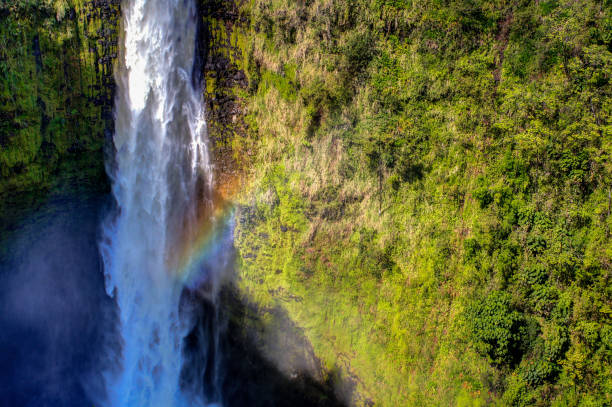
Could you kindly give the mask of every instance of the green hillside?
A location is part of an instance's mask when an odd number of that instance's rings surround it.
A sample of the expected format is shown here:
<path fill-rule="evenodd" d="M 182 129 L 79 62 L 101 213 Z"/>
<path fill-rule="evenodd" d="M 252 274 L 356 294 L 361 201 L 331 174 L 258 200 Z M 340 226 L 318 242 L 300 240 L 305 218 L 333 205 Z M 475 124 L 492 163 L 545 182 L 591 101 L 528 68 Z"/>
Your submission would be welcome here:
<path fill-rule="evenodd" d="M 315 0 L 303 2 L 255 0 L 237 7 L 230 42 L 243 53 L 234 53 L 234 64 L 245 71 L 249 86 L 235 86 L 233 95 L 244 107 L 247 131 L 231 139 L 233 151 L 246 170 L 250 191 L 242 195 L 236 238 L 242 269 L 238 285 L 245 297 L 259 305 L 264 323 L 276 330 L 275 309 L 282 308 L 302 329 L 334 380 L 354 383 L 353 402 L 359 405 L 568 405 L 601 406 L 612 404 L 612 246 L 610 236 L 612 130 L 611 126 L 612 14 L 610 1 L 506 1 Z"/>

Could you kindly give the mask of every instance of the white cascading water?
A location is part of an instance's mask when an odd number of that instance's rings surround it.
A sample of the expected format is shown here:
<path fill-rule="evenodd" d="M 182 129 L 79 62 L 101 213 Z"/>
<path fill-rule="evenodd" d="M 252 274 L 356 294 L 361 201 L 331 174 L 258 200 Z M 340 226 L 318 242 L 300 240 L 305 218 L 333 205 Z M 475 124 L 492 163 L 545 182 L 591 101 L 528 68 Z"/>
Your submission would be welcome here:
<path fill-rule="evenodd" d="M 209 162 L 201 88 L 192 78 L 196 45 L 197 13 L 193 0 L 124 0 L 122 4 L 124 36 L 116 72 L 117 89 L 114 143 L 116 152 L 113 167 L 109 171 L 118 208 L 116 216 L 105 223 L 102 250 L 105 266 L 107 293 L 117 299 L 120 315 L 121 352 L 118 370 L 106 374 L 107 405 L 114 407 L 168 407 L 186 405 L 179 384 L 182 362 L 181 343 L 190 326 L 179 316 L 179 302 L 186 278 L 180 271 L 174 248 L 180 246 L 199 216 L 203 206 L 211 205 L 212 172 Z"/>

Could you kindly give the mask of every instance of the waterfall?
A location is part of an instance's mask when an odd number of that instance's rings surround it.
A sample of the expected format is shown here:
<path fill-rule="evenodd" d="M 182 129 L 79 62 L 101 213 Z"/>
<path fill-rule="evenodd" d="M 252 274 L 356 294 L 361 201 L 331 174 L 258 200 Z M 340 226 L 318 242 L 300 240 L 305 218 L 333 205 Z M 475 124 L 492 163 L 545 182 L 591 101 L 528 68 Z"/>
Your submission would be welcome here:
<path fill-rule="evenodd" d="M 181 269 L 181 253 L 192 235 L 199 219 L 211 209 L 212 170 L 209 160 L 201 87 L 198 80 L 193 79 L 197 29 L 197 11 L 193 0 L 124 0 L 122 5 L 124 34 L 115 74 L 117 85 L 115 106 L 114 161 L 109 171 L 117 207 L 116 214 L 103 225 L 104 235 L 101 250 L 104 261 L 107 293 L 116 299 L 120 315 L 121 350 L 117 369 L 106 373 L 107 406 L 116 407 L 172 407 L 186 404 L 179 381 L 182 364 L 182 341 L 190 328 L 188 319 L 180 311 L 180 298 L 188 277 Z"/>

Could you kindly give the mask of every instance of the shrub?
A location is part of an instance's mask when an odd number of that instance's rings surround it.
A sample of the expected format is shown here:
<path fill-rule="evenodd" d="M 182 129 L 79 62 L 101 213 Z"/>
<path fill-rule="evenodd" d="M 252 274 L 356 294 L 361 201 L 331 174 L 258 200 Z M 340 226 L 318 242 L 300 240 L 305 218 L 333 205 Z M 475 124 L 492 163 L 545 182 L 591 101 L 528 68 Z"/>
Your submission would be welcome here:
<path fill-rule="evenodd" d="M 481 246 L 479 242 L 476 238 L 467 238 L 464 242 L 465 257 L 469 260 L 474 259 L 480 250 Z"/>
<path fill-rule="evenodd" d="M 491 362 L 497 366 L 508 365 L 513 365 L 521 359 L 523 351 L 523 344 L 526 337 L 526 321 L 523 315 L 512 306 L 508 292 L 494 291 L 482 300 L 478 301 L 468 309 L 468 319 L 471 323 L 473 337 L 476 343 L 477 350 L 482 354 L 490 358 Z"/>
<path fill-rule="evenodd" d="M 480 208 L 484 209 L 485 208 L 489 206 L 493 201 L 493 196 L 488 188 L 484 187 L 480 187 L 473 191 L 473 195 L 476 200 L 479 204 Z"/>
<path fill-rule="evenodd" d="M 375 55 L 375 40 L 372 32 L 368 31 L 364 32 L 365 33 L 355 31 L 349 34 L 346 45 L 342 49 L 345 59 L 346 66 L 345 68 L 349 75 L 354 76 L 363 73 Z"/>

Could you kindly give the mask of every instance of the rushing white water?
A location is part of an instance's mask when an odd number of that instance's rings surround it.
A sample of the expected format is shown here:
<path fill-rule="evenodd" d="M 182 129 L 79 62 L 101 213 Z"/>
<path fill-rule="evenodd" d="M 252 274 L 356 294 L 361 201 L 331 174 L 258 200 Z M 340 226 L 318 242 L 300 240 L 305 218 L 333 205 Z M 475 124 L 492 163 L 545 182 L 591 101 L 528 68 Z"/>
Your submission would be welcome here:
<path fill-rule="evenodd" d="M 107 405 L 114 407 L 168 407 L 185 405 L 179 382 L 181 370 L 181 343 L 189 326 L 179 317 L 179 301 L 185 278 L 178 270 L 179 262 L 173 249 L 190 233 L 204 201 L 210 203 L 212 173 L 209 162 L 201 89 L 192 76 L 197 26 L 197 12 L 192 0 L 124 0 L 122 6 L 123 15 L 124 42 L 116 69 L 117 93 L 115 110 L 116 118 L 114 140 L 115 162 L 109 171 L 118 208 L 116 216 L 105 223 L 102 250 L 105 266 L 107 292 L 116 298 L 120 313 L 122 345 L 118 370 L 107 373 Z"/>

